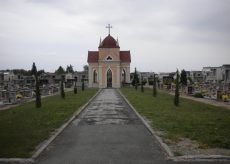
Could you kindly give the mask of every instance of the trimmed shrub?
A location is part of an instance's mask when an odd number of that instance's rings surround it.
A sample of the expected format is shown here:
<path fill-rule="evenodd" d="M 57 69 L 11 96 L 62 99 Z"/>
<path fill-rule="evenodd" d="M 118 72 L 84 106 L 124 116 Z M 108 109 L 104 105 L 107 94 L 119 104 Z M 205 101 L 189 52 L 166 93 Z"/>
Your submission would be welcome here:
<path fill-rule="evenodd" d="M 203 98 L 203 97 L 202 93 L 196 93 L 195 92 L 194 97 L 199 98 Z"/>

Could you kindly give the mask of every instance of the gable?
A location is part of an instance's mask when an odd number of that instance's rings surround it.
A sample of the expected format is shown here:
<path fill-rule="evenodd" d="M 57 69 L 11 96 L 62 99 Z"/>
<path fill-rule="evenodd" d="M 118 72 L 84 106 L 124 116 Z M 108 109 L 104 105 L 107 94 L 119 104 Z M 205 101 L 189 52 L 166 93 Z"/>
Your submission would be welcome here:
<path fill-rule="evenodd" d="M 99 52 L 97 51 L 88 51 L 88 57 L 87 62 L 89 63 L 93 63 L 98 62 L 99 56 Z M 120 61 L 123 62 L 131 62 L 131 56 L 130 51 L 120 51 Z"/>
<path fill-rule="evenodd" d="M 99 52 L 97 51 L 88 51 L 88 57 L 87 62 L 90 63 L 98 62 L 99 54 Z"/>
<path fill-rule="evenodd" d="M 123 62 L 131 62 L 131 58 L 130 51 L 120 51 L 120 61 Z"/>

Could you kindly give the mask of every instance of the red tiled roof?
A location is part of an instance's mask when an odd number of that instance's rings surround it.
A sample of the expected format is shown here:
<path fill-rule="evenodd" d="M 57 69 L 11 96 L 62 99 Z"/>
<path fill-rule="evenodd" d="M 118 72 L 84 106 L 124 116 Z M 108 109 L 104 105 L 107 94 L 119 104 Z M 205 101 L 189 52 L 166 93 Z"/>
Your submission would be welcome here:
<path fill-rule="evenodd" d="M 99 54 L 99 52 L 97 51 L 88 51 L 88 57 L 87 62 L 90 63 L 98 62 Z"/>
<path fill-rule="evenodd" d="M 119 48 L 118 42 L 109 34 L 102 42 L 99 46 L 99 48 Z"/>
<path fill-rule="evenodd" d="M 120 51 L 120 58 L 121 62 L 131 62 L 131 58 L 130 51 Z"/>
<path fill-rule="evenodd" d="M 89 63 L 93 63 L 98 62 L 99 56 L 99 52 L 97 51 L 88 51 L 88 57 L 87 62 Z M 131 62 L 131 58 L 130 51 L 120 51 L 120 61 L 123 62 Z"/>

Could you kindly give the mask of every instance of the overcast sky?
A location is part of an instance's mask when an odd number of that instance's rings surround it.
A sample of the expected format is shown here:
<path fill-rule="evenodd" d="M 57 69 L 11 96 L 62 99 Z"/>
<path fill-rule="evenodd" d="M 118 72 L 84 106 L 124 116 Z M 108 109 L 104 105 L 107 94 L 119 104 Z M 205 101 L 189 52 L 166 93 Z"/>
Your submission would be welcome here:
<path fill-rule="evenodd" d="M 111 34 L 115 39 L 118 37 L 121 50 L 130 50 L 132 55 L 131 72 L 136 66 L 139 71 L 169 72 L 177 70 L 175 68 L 189 70 L 201 70 L 203 66 L 220 66 L 223 64 L 230 64 L 230 0 L 0 0 L 0 69 L 15 68 L 31 69 L 32 62 L 36 62 L 37 68 L 50 72 L 55 71 L 61 64 L 64 68 L 71 63 L 74 67 L 74 70 L 83 70 L 83 65 L 87 64 L 87 56 L 88 50 L 98 50 L 98 46 L 100 38 L 105 38 L 108 34 L 108 30 L 104 27 L 109 23 L 112 25 Z"/>

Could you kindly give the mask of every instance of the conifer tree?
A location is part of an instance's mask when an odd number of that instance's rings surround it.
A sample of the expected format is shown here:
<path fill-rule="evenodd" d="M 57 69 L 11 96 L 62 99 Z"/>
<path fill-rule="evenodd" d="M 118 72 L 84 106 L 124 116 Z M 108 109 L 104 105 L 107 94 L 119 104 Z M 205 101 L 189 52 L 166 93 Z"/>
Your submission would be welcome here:
<path fill-rule="evenodd" d="M 153 82 L 153 96 L 156 97 L 157 95 L 156 81 L 156 78 L 154 73 Z"/>
<path fill-rule="evenodd" d="M 135 87 L 136 91 L 138 86 L 137 81 L 137 74 L 136 67 L 135 68 L 134 79 Z"/>
<path fill-rule="evenodd" d="M 74 73 L 73 67 L 70 63 L 70 65 L 68 65 L 67 64 L 66 73 Z"/>
<path fill-rule="evenodd" d="M 33 63 L 32 68 L 31 73 L 32 71 L 32 75 L 34 75 L 35 79 L 35 89 L 36 97 L 35 104 L 36 108 L 40 108 L 41 106 L 41 97 L 39 85 L 38 74 L 36 66 L 34 62 Z"/>
<path fill-rule="evenodd" d="M 184 91 L 187 85 L 187 74 L 185 70 L 184 69 L 181 71 L 180 82 L 182 86 L 182 93 L 184 93 Z"/>
<path fill-rule="evenodd" d="M 84 81 L 84 77 L 82 80 L 82 91 L 84 91 L 85 87 Z"/>
<path fill-rule="evenodd" d="M 181 72 L 181 74 L 180 81 L 183 86 L 187 86 L 187 74 L 185 70 L 183 69 Z"/>
<path fill-rule="evenodd" d="M 65 99 L 64 85 L 63 82 L 64 84 L 64 75 L 62 75 L 61 84 L 60 89 L 60 93 L 62 98 Z"/>
<path fill-rule="evenodd" d="M 77 81 L 77 77 L 75 77 L 74 92 L 74 94 L 77 94 L 77 84 L 76 86 Z"/>
<path fill-rule="evenodd" d="M 60 67 L 55 71 L 55 74 L 60 75 L 64 74 L 65 72 L 62 66 L 58 66 Z"/>
<path fill-rule="evenodd" d="M 179 106 L 179 79 L 180 77 L 178 69 L 176 72 L 176 82 L 175 80 L 176 86 L 174 100 L 174 104 L 175 106 Z"/>
<path fill-rule="evenodd" d="M 144 92 L 143 81 L 143 77 L 141 77 L 141 92 Z"/>

